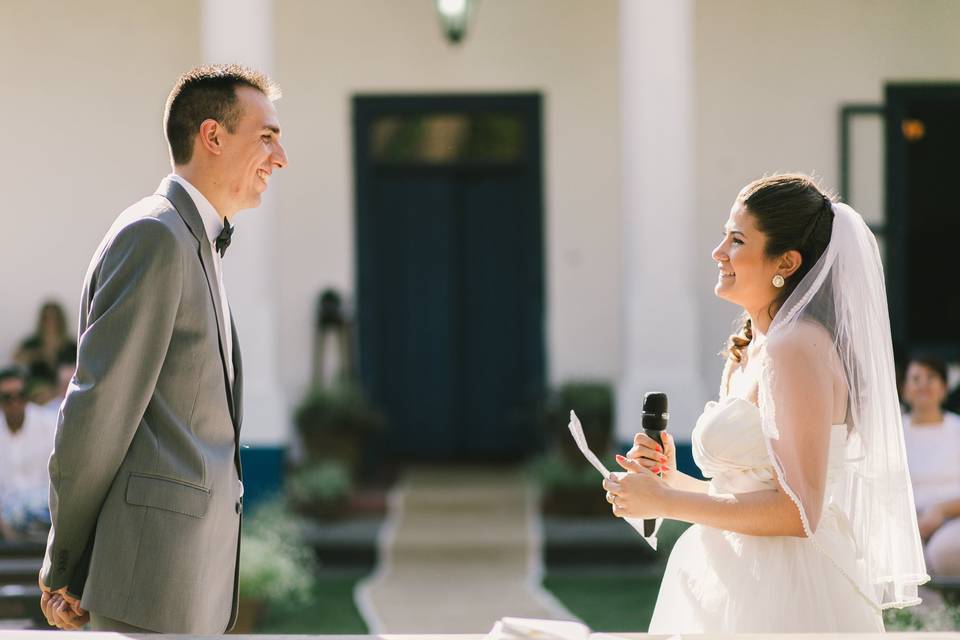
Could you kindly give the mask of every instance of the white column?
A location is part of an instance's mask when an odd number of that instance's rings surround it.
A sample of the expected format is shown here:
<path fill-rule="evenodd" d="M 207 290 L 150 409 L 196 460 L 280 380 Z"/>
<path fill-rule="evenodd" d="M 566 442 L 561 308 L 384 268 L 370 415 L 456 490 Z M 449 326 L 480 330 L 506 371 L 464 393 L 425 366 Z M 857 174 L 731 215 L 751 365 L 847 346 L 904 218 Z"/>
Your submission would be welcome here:
<path fill-rule="evenodd" d="M 658 390 L 668 393 L 671 416 L 668 429 L 681 440 L 688 438 L 704 400 L 699 359 L 700 326 L 695 265 L 705 258 L 696 254 L 695 169 L 693 153 L 693 0 L 620 0 L 623 242 L 623 358 L 617 396 L 617 437 L 624 442 L 641 428 L 641 409 L 644 392 Z"/>
<path fill-rule="evenodd" d="M 277 212 L 272 200 L 272 193 L 279 185 L 274 181 L 258 208 L 240 212 L 234 219 L 236 229 L 230 249 L 224 261 L 224 279 L 240 340 L 244 369 L 244 416 L 242 441 L 257 445 L 278 445 L 287 443 L 291 422 L 279 383 L 279 338 L 277 317 L 279 276 L 276 255 L 276 236 Z M 203 60 L 209 63 L 241 63 L 269 74 L 273 71 L 273 0 L 204 0 L 202 6 Z"/>

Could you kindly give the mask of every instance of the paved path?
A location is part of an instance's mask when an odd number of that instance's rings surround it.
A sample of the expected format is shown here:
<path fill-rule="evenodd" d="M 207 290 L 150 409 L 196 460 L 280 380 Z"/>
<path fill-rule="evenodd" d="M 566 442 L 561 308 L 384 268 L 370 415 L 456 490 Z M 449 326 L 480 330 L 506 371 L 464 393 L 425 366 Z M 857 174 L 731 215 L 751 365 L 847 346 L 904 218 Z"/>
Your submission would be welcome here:
<path fill-rule="evenodd" d="M 540 521 L 534 493 L 521 472 L 507 469 L 431 468 L 410 469 L 392 495 L 388 520 L 382 531 L 379 567 L 372 577 L 357 588 L 357 601 L 372 633 L 486 633 L 499 618 L 506 616 L 577 619 L 539 585 L 542 576 Z"/>

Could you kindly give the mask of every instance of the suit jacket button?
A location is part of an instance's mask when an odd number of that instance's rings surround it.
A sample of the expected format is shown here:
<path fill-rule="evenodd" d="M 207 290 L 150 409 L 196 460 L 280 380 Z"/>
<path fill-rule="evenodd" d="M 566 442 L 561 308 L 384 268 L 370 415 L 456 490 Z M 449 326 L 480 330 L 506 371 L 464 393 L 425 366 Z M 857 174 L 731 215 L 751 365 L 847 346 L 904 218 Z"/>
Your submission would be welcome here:
<path fill-rule="evenodd" d="M 242 504 L 242 500 L 238 500 L 236 503 L 235 507 L 236 511 L 237 514 L 241 514 L 243 509 Z"/>

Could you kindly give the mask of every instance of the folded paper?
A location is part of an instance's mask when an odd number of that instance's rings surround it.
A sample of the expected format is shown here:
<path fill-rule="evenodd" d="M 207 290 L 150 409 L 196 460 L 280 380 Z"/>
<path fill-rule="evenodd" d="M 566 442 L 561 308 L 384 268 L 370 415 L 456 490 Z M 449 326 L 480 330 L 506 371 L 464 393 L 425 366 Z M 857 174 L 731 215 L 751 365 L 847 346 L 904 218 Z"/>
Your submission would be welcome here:
<path fill-rule="evenodd" d="M 588 446 L 581 423 L 573 410 L 571 410 L 568 428 L 579 449 L 586 459 L 604 478 L 608 478 L 612 475 L 621 479 L 627 472 L 611 473 Z M 657 547 L 657 534 L 662 523 L 662 518 L 656 519 L 653 535 L 647 537 L 643 535 L 643 519 L 633 518 L 622 518 L 629 523 L 655 551 Z"/>

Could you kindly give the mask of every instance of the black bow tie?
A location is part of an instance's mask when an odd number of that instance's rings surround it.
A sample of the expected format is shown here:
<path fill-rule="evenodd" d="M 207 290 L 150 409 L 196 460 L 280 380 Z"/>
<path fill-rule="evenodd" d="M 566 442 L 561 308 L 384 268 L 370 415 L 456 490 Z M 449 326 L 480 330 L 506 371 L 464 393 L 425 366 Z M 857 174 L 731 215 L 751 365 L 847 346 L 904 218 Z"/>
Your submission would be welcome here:
<path fill-rule="evenodd" d="M 223 258 L 227 249 L 231 243 L 231 238 L 235 228 L 230 224 L 228 220 L 224 219 L 224 227 L 216 239 L 216 244 L 215 242 L 216 249 Z"/>

